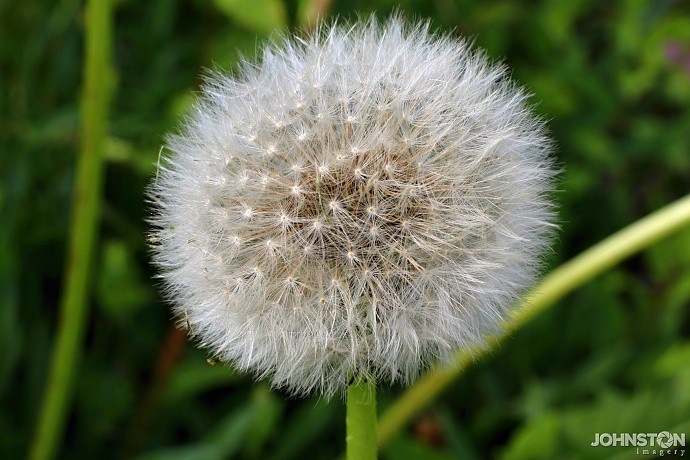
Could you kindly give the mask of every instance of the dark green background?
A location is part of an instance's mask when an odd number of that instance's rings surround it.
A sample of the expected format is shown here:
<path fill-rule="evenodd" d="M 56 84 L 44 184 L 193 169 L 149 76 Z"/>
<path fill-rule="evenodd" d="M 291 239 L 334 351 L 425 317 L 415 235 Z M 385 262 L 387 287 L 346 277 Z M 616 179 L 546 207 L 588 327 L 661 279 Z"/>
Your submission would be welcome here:
<path fill-rule="evenodd" d="M 102 220 L 92 282 L 92 307 L 76 396 L 61 457 L 68 459 L 118 458 L 130 443 L 129 455 L 142 459 L 289 459 L 334 458 L 344 449 L 344 408 L 341 400 L 291 399 L 224 367 L 207 365 L 205 352 L 188 345 L 157 393 L 158 405 L 148 411 L 144 397 L 172 321 L 158 294 L 146 251 L 144 189 L 153 174 L 162 137 L 188 108 L 204 68 L 234 69 L 240 52 L 251 57 L 275 27 L 297 27 L 302 6 L 295 1 L 265 0 L 125 0 L 116 2 L 114 58 L 117 80 L 111 111 Z M 466 36 L 512 68 L 512 76 L 532 92 L 535 110 L 548 120 L 564 170 L 559 185 L 561 231 L 548 265 L 556 266 L 622 227 L 690 191 L 690 1 L 470 1 L 450 0 L 394 2 L 383 0 L 333 3 L 328 16 L 375 12 L 383 18 L 397 7 L 408 17 L 430 18 L 435 29 Z M 686 230 L 640 254 L 576 291 L 505 342 L 498 351 L 471 369 L 381 453 L 384 459 L 531 458 L 605 458 L 624 449 L 590 447 L 595 432 L 655 432 L 672 429 L 690 418 L 690 231 Z M 32 435 L 45 384 L 60 295 L 79 130 L 79 99 L 82 71 L 84 14 L 81 1 L 1 1 L 0 7 L 0 450 L 3 458 L 23 458 Z M 402 388 L 383 388 L 379 404 L 383 410 Z"/>

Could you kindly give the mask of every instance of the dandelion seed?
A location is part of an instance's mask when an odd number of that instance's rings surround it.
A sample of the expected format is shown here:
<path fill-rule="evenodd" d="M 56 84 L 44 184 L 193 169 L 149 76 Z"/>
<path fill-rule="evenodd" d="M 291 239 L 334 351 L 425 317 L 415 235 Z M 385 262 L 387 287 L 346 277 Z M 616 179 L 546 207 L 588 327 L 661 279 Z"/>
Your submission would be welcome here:
<path fill-rule="evenodd" d="M 505 68 L 491 65 L 483 53 L 471 50 L 466 42 L 429 32 L 428 24 L 406 25 L 396 17 L 382 24 L 373 19 L 353 27 L 327 26 L 306 39 L 286 39 L 264 47 L 262 62 L 244 64 L 237 78 L 217 74 L 209 78 L 195 110 L 179 134 L 169 136 L 150 192 L 155 210 L 151 237 L 159 243 L 153 249 L 174 308 L 212 355 L 300 395 L 315 390 L 327 396 L 343 391 L 354 377 L 373 374 L 379 382 L 410 382 L 433 361 L 451 356 L 454 348 L 474 346 L 494 331 L 524 290 L 533 284 L 553 228 L 554 210 L 548 196 L 553 188 L 552 142 L 547 138 L 541 121 L 530 113 L 524 92 L 509 81 Z"/>

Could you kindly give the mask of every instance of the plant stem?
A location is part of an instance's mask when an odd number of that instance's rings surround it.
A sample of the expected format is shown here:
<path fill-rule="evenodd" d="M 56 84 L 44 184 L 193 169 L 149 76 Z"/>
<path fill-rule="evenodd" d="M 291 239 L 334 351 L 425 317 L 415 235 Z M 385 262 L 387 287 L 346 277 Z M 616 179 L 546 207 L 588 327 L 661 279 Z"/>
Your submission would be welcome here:
<path fill-rule="evenodd" d="M 133 457 L 145 439 L 150 428 L 157 406 L 172 373 L 181 356 L 187 341 L 187 333 L 175 325 L 171 326 L 164 343 L 156 359 L 151 379 L 138 405 L 127 435 L 122 443 L 122 451 L 120 458 L 124 459 Z"/>
<path fill-rule="evenodd" d="M 102 185 L 102 159 L 106 136 L 107 109 L 112 80 L 110 61 L 111 23 L 111 6 L 109 0 L 89 0 L 87 4 L 84 73 L 84 87 L 82 97 L 82 122 L 81 144 L 77 162 L 75 184 L 73 194 L 71 228 L 60 308 L 60 321 L 52 357 L 49 378 L 37 428 L 29 457 L 35 460 L 49 459 L 55 457 L 64 429 L 67 412 L 73 395 L 75 374 L 81 354 L 81 350 L 86 324 L 89 277 L 99 222 L 99 209 Z"/>
<path fill-rule="evenodd" d="M 468 350 L 460 350 L 450 365 L 436 367 L 407 391 L 390 406 L 380 419 L 377 442 L 380 447 L 386 444 L 398 430 L 474 362 L 493 351 L 498 344 L 541 312 L 573 290 L 626 258 L 660 240 L 690 223 L 690 194 L 641 219 L 602 241 L 551 272 L 542 282 L 527 295 L 522 303 L 504 323 L 502 333 L 488 338 L 486 347 L 478 347 Z"/>
<path fill-rule="evenodd" d="M 346 460 L 375 460 L 377 456 L 376 433 L 376 387 L 374 381 L 363 378 L 351 384 L 347 391 L 346 436 Z"/>
<path fill-rule="evenodd" d="M 300 2 L 299 3 L 297 15 L 302 26 L 312 30 L 316 27 L 319 22 L 323 20 L 330 9 L 331 8 L 332 0 L 309 0 Z"/>

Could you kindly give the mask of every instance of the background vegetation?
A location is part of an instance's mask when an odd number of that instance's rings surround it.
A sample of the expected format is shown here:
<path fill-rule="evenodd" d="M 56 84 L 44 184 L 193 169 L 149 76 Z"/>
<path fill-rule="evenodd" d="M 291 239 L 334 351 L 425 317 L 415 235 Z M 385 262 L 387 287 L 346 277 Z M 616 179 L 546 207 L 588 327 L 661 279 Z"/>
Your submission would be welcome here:
<path fill-rule="evenodd" d="M 209 366 L 204 352 L 184 343 L 184 335 L 171 329 L 170 311 L 158 296 L 147 254 L 144 190 L 153 173 L 162 137 L 189 107 L 204 67 L 234 68 L 241 53 L 251 56 L 275 29 L 295 29 L 308 15 L 313 3 L 291 0 L 122 0 L 115 3 L 113 63 L 116 77 L 109 117 L 102 216 L 91 280 L 91 311 L 61 458 L 215 459 L 225 458 L 270 459 L 335 458 L 344 448 L 344 406 L 340 400 L 292 399 L 223 366 Z M 514 77 L 531 90 L 536 110 L 548 119 L 564 170 L 558 196 L 563 231 L 549 263 L 554 267 L 631 222 L 690 191 L 690 3 L 670 0 L 419 1 L 335 1 L 327 6 L 328 16 L 373 12 L 385 16 L 397 7 L 408 16 L 430 18 L 435 28 L 471 37 L 492 56 L 511 65 Z M 604 458 L 624 450 L 589 447 L 595 432 L 654 432 L 669 430 L 690 421 L 690 230 L 684 230 L 589 283 L 513 335 L 497 352 L 477 363 L 381 452 L 384 459 L 530 458 Z M 84 11 L 80 1 L 0 1 L 0 448 L 4 458 L 23 458 L 33 435 L 46 382 L 62 286 L 76 156 L 80 141 L 79 96 L 82 83 Z M 384 410 L 402 388 L 385 388 L 378 405 Z"/>

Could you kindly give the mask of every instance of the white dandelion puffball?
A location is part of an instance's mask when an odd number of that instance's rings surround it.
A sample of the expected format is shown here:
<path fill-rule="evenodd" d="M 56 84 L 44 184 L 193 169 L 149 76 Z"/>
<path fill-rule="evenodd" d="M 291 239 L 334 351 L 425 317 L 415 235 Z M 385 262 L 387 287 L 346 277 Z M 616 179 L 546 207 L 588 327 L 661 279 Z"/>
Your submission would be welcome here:
<path fill-rule="evenodd" d="M 542 122 L 528 111 L 525 94 L 507 78 L 505 68 L 489 64 L 486 57 L 458 39 L 430 33 L 427 25 L 407 25 L 396 17 L 382 24 L 373 19 L 346 28 L 339 25 L 324 27 L 306 39 L 280 39 L 264 47 L 259 63 L 245 63 L 235 76 L 211 75 L 180 133 L 168 137 L 169 157 L 165 158 L 152 188 L 154 256 L 176 314 L 194 337 L 216 357 L 298 395 L 314 390 L 328 397 L 345 389 L 354 377 L 409 383 L 429 364 L 496 332 L 501 320 L 535 278 L 553 227 L 554 211 L 549 197 L 555 172 Z"/>

